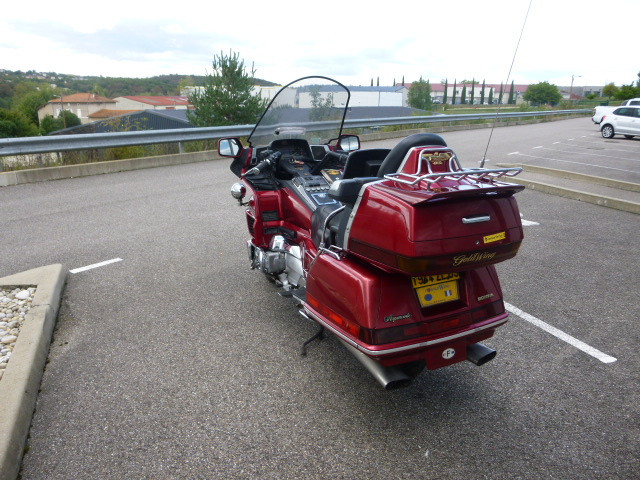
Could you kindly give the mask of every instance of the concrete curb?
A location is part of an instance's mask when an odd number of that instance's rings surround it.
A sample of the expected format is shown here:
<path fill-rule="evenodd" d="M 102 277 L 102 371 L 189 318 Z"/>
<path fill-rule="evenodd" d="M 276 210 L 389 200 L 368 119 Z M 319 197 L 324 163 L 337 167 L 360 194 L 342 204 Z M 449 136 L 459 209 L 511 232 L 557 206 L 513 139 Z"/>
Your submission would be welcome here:
<path fill-rule="evenodd" d="M 207 161 L 220 159 L 216 151 L 203 151 L 190 153 L 166 155 L 91 163 L 53 167 L 18 170 L 0 173 L 0 187 L 62 179 L 111 173 L 141 169 Z"/>
<path fill-rule="evenodd" d="M 548 184 L 541 182 L 529 180 L 522 178 L 502 178 L 501 181 L 524 185 L 527 189 L 536 190 L 545 193 L 594 204 L 632 213 L 640 214 L 640 203 L 633 202 L 629 201 L 601 195 L 596 195 L 581 191 Z"/>
<path fill-rule="evenodd" d="M 37 290 L 18 336 L 13 353 L 0 382 L 0 465 L 0 479 L 15 479 L 18 475 L 45 364 L 67 274 L 67 270 L 60 263 L 30 270 L 0 279 L 0 286 L 36 286 Z"/>

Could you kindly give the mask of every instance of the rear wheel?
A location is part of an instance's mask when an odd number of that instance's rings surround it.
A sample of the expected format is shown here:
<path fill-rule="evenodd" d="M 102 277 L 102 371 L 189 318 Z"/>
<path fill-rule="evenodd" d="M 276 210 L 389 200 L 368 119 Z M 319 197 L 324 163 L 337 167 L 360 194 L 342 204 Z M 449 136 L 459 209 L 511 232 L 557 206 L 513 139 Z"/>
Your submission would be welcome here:
<path fill-rule="evenodd" d="M 602 137 L 607 138 L 613 138 L 615 134 L 613 127 L 611 125 L 607 124 L 601 128 L 601 131 Z"/>

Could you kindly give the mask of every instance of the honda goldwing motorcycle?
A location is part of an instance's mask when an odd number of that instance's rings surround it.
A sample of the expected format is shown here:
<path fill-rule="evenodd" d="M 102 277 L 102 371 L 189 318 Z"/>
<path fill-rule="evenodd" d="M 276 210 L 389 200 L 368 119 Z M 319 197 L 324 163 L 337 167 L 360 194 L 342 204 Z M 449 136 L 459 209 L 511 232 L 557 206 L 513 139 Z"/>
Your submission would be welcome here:
<path fill-rule="evenodd" d="M 322 338 L 326 331 L 332 332 L 386 389 L 406 386 L 422 369 L 438 369 L 467 359 L 479 366 L 494 358 L 497 352 L 480 343 L 493 335 L 496 328 L 508 322 L 500 284 L 494 264 L 515 257 L 524 235 L 514 194 L 525 187 L 498 180 L 516 175 L 522 169 L 463 169 L 454 152 L 438 134 L 414 134 L 402 140 L 392 149 L 360 149 L 359 136 L 342 133 L 349 106 L 350 92 L 343 84 L 325 77 L 306 77 L 283 87 L 270 103 L 244 145 L 238 137 L 219 140 L 219 154 L 232 158 L 231 171 L 243 180 L 232 187 L 232 194 L 244 207 L 249 234 L 248 253 L 251 268 L 263 272 L 281 288 L 281 295 L 293 298 L 299 305 L 301 315 L 319 325 L 318 333 L 302 345 L 303 356 L 310 341 Z"/>

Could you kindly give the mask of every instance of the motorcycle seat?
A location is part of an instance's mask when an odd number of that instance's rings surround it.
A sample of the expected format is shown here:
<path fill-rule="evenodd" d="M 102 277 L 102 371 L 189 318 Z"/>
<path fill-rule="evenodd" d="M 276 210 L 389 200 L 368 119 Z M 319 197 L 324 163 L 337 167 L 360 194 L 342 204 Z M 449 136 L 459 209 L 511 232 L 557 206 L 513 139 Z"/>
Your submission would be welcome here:
<path fill-rule="evenodd" d="M 328 196 L 344 204 L 346 204 L 352 207 L 357 200 L 360 191 L 365 184 L 375 181 L 380 180 L 378 177 L 360 177 L 356 178 L 336 180 L 331 186 L 328 193 Z"/>
<path fill-rule="evenodd" d="M 369 149 L 357 150 L 350 153 L 346 162 L 342 178 L 346 179 L 362 177 L 370 177 L 377 176 L 379 168 L 385 158 L 391 150 L 384 148 L 379 148 L 375 149 Z"/>

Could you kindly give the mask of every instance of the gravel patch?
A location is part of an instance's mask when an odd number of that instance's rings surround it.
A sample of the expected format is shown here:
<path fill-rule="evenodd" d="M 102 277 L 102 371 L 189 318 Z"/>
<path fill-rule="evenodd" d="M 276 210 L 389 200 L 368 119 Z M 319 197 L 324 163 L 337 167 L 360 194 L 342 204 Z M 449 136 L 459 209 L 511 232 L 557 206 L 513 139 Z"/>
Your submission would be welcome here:
<path fill-rule="evenodd" d="M 3 286 L 0 290 L 0 380 L 3 375 L 11 356 L 27 313 L 31 305 L 36 289 L 35 287 L 11 287 Z"/>

